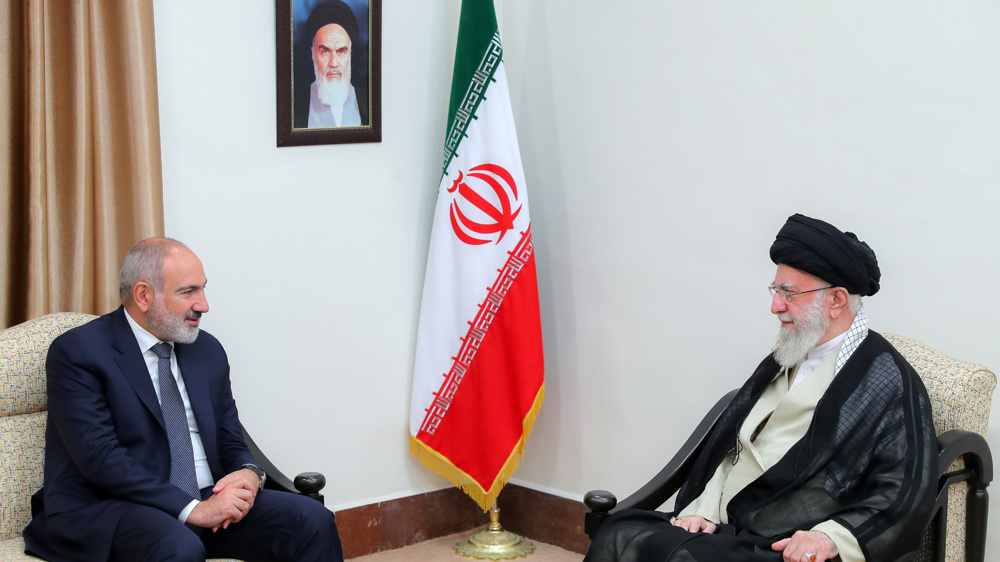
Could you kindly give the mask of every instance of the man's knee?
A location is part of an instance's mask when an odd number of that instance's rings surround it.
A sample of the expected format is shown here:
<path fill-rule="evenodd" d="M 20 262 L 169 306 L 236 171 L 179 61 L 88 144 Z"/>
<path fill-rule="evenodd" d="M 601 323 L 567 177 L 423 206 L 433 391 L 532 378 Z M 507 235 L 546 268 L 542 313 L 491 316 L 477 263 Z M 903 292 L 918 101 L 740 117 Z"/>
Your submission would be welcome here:
<path fill-rule="evenodd" d="M 343 560 L 340 541 L 333 512 L 315 500 L 299 497 L 302 501 L 296 502 L 297 527 L 294 532 L 294 536 L 288 545 L 294 552 L 290 559 L 299 560 Z"/>
<path fill-rule="evenodd" d="M 111 561 L 134 561 L 155 562 L 164 561 L 201 562 L 206 559 L 205 548 L 198 534 L 169 515 L 152 507 L 135 505 L 126 512 L 117 525 L 111 544 Z"/>
<path fill-rule="evenodd" d="M 156 533 L 152 533 L 140 540 L 136 537 L 120 537 L 112 543 L 112 550 L 110 559 L 115 562 L 124 561 L 165 562 L 171 561 L 186 562 L 204 562 L 206 558 L 205 547 L 199 536 L 181 525 L 177 532 L 167 532 L 163 527 Z"/>
<path fill-rule="evenodd" d="M 314 500 L 303 498 L 305 501 L 299 502 L 297 513 L 299 534 L 316 535 L 330 533 L 336 531 L 335 517 L 334 513 L 318 502 Z"/>
<path fill-rule="evenodd" d="M 143 560 L 155 560 L 187 562 L 204 562 L 206 558 L 205 546 L 197 535 L 192 532 L 171 537 L 162 537 L 158 539 L 153 547 L 152 551 L 156 553 L 154 558 L 147 558 Z"/>

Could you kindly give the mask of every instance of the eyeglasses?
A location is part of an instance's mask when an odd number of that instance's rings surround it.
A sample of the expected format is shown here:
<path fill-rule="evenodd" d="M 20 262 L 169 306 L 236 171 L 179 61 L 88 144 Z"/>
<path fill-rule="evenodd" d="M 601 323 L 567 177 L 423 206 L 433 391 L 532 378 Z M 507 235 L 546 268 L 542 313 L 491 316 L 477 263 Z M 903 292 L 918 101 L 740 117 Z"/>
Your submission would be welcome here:
<path fill-rule="evenodd" d="M 786 303 L 792 302 L 792 297 L 803 294 L 834 288 L 834 286 L 821 287 L 816 289 L 791 293 L 783 287 L 777 287 L 772 284 L 768 288 L 773 300 L 775 294 L 779 294 Z"/>

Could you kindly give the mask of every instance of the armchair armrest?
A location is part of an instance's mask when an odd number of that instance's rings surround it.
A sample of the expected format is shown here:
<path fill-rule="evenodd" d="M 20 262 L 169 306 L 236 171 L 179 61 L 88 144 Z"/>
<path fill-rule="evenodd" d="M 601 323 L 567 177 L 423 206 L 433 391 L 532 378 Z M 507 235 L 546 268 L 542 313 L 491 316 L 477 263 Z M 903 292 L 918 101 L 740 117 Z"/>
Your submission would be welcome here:
<path fill-rule="evenodd" d="M 600 490 L 589 491 L 584 497 L 584 502 L 591 511 L 585 514 L 585 522 L 584 529 L 589 538 L 593 538 L 600 526 L 613 510 L 621 510 L 630 508 L 647 509 L 655 509 L 668 500 L 680 487 L 686 477 L 691 465 L 704 445 L 705 439 L 725 409 L 732 401 L 739 389 L 735 389 L 723 396 L 706 415 L 671 460 L 648 482 L 638 490 L 620 502 L 611 492 Z"/>
<path fill-rule="evenodd" d="M 954 429 L 943 433 L 938 437 L 939 453 L 939 473 L 945 475 L 951 464 L 959 458 L 964 457 L 966 468 L 974 471 L 976 475 L 972 480 L 987 484 L 991 483 L 993 476 L 993 467 L 991 451 L 984 437 L 980 434 L 964 430 Z"/>
<path fill-rule="evenodd" d="M 320 492 L 326 484 L 325 476 L 317 472 L 303 472 L 296 476 L 294 481 L 280 471 L 260 449 L 244 427 L 243 430 L 244 440 L 261 469 L 266 473 L 267 477 L 264 488 L 293 493 L 298 493 L 324 503 L 324 497 Z"/>
<path fill-rule="evenodd" d="M 965 559 L 970 562 L 981 562 L 985 560 L 985 545 L 987 530 L 989 500 L 987 488 L 993 479 L 993 467 L 991 451 L 984 437 L 977 433 L 957 429 L 944 432 L 938 438 L 939 451 L 938 460 L 940 478 L 938 495 L 935 507 L 938 520 L 938 535 L 935 543 L 937 558 L 943 560 L 945 555 L 947 507 L 950 485 L 956 482 L 967 481 L 968 489 L 966 502 Z M 955 471 L 948 471 L 952 463 L 960 458 L 964 460 L 965 468 Z"/>

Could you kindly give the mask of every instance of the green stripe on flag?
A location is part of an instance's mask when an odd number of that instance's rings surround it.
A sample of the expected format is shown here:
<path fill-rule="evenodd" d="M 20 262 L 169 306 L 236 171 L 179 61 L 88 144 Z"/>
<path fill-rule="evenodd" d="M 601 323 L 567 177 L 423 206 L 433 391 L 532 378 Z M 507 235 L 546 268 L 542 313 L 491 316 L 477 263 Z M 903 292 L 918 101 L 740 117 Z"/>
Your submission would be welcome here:
<path fill-rule="evenodd" d="M 448 119 L 448 129 L 445 142 L 445 156 L 442 173 L 446 171 L 455 151 L 464 136 L 470 120 L 481 102 L 486 89 L 502 59 L 502 51 L 494 8 L 492 0 L 463 0 L 453 76 Z"/>

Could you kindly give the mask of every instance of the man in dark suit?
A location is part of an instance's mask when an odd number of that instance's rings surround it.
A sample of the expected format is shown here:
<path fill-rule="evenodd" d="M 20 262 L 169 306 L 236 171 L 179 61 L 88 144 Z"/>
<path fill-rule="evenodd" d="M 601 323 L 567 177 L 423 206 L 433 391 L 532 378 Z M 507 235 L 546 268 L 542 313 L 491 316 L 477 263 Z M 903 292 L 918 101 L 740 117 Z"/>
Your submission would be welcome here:
<path fill-rule="evenodd" d="M 123 307 L 57 337 L 50 348 L 46 364 L 49 416 L 46 432 L 45 484 L 32 500 L 38 511 L 24 532 L 27 552 L 53 561 L 128 560 L 204 560 L 208 557 L 237 557 L 245 560 L 342 561 L 341 547 L 332 512 L 313 500 L 298 495 L 263 489 L 264 477 L 242 438 L 241 426 L 231 390 L 227 355 L 216 338 L 199 330 L 200 317 L 210 309 L 205 295 L 206 278 L 199 258 L 184 245 L 171 239 L 155 238 L 139 242 L 129 251 L 121 270 L 120 289 Z"/>

